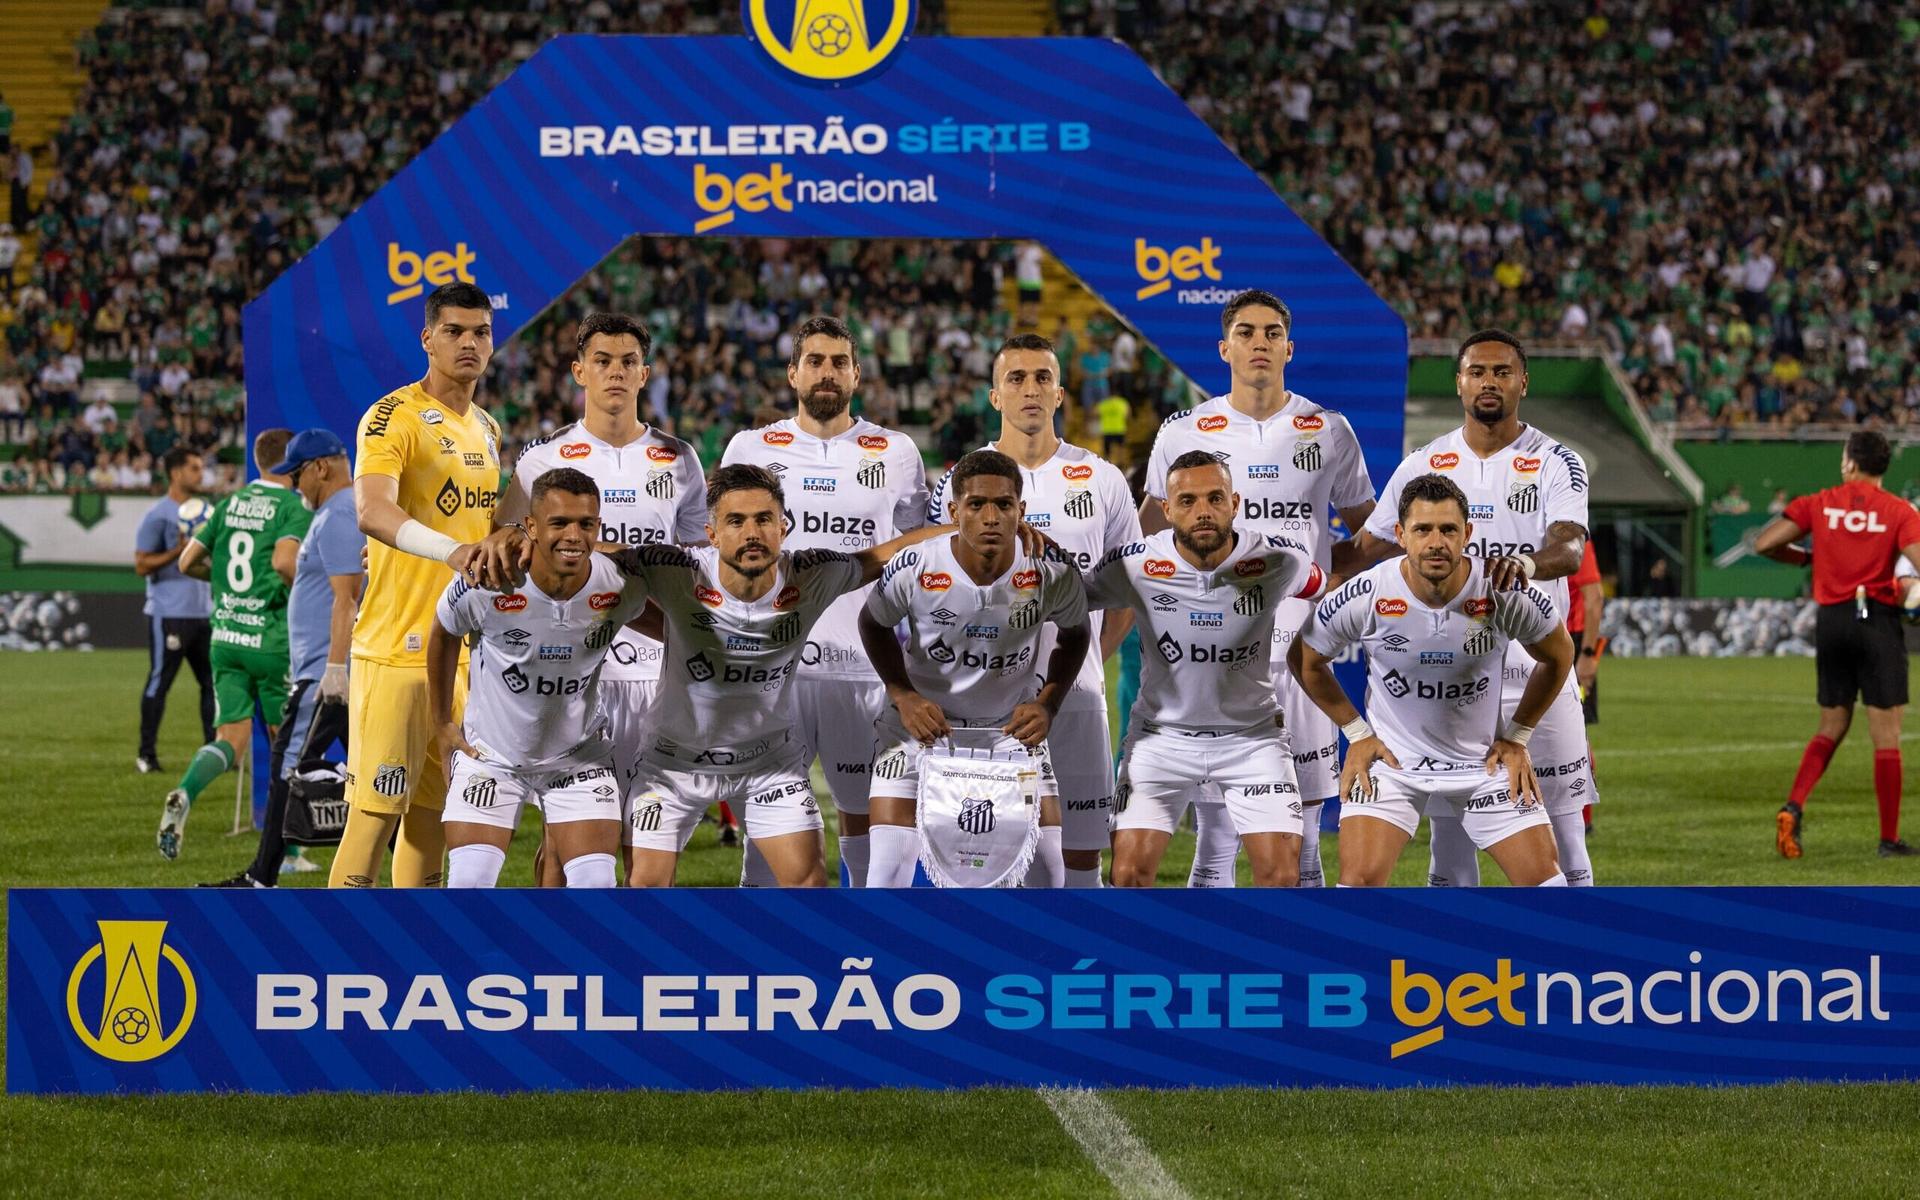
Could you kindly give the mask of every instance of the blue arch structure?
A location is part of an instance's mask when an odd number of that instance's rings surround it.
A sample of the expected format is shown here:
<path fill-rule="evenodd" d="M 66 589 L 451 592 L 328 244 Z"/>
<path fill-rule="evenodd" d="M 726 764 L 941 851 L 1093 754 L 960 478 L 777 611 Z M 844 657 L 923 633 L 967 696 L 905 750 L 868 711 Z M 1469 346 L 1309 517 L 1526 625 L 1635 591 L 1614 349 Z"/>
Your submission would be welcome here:
<path fill-rule="evenodd" d="M 1277 292 L 1292 306 L 1298 347 L 1288 385 L 1349 415 L 1376 477 L 1384 479 L 1401 455 L 1407 355 L 1404 322 L 1126 46 L 1092 39 L 911 39 L 879 71 L 829 88 L 780 66 L 747 37 L 569 36 L 552 39 L 244 310 L 249 428 L 328 426 L 347 437 L 372 401 L 422 374 L 420 295 L 438 282 L 469 277 L 497 298 L 496 339 L 503 342 L 632 234 L 1038 240 L 1195 381 L 1225 383 L 1217 352 L 1219 307 L 1230 292 L 1255 285 Z"/>

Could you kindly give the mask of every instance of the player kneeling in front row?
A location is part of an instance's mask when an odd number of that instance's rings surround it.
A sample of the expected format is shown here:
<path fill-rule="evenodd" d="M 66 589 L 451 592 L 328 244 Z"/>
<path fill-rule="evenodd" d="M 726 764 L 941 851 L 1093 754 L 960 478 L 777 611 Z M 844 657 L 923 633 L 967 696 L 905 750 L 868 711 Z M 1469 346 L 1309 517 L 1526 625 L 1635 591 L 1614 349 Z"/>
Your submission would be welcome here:
<path fill-rule="evenodd" d="M 1340 886 L 1384 886 L 1424 812 L 1455 817 L 1477 848 L 1488 852 L 1515 886 L 1567 886 L 1526 745 L 1535 725 L 1548 710 L 1573 664 L 1573 645 L 1548 596 L 1536 587 L 1494 590 L 1483 561 L 1464 555 L 1471 532 L 1465 495 L 1451 480 L 1431 474 L 1411 480 L 1399 495 L 1396 540 L 1407 552 L 1355 577 L 1319 604 L 1294 644 L 1289 664 L 1314 702 L 1343 730 L 1351 743 L 1341 777 Z M 1360 717 L 1331 670 L 1331 660 L 1356 643 L 1367 653 L 1372 724 Z M 1541 667 L 1532 672 L 1512 720 L 1495 736 L 1508 643 L 1518 641 Z"/>
<path fill-rule="evenodd" d="M 517 589 L 496 592 L 455 579 L 440 598 L 427 649 L 429 704 L 441 744 L 451 752 L 444 826 L 449 852 L 448 887 L 495 887 L 523 804 L 531 802 L 543 810 L 550 850 L 561 862 L 568 887 L 613 887 L 621 833 L 621 788 L 599 690 L 601 667 L 618 631 L 646 608 L 646 586 L 592 551 L 599 529 L 600 490 L 594 479 L 570 467 L 544 472 L 533 482 L 527 526 L 533 552 L 527 581 Z M 461 639 L 475 634 L 463 724 L 451 718 Z"/>
<path fill-rule="evenodd" d="M 1168 467 L 1164 508 L 1171 528 L 1107 555 L 1087 578 L 1087 604 L 1094 609 L 1132 607 L 1142 642 L 1143 674 L 1128 733 L 1114 808 L 1114 886 L 1151 887 L 1177 822 L 1202 784 L 1215 783 L 1252 866 L 1255 886 L 1291 887 L 1297 884 L 1303 809 L 1290 748 L 1271 681 L 1270 652 L 1276 608 L 1287 597 L 1314 598 L 1325 579 L 1302 542 L 1233 528 L 1240 502 L 1227 467 L 1204 450 L 1181 453 Z"/>
<path fill-rule="evenodd" d="M 910 887 L 924 836 L 929 873 L 936 883 L 960 885 L 1031 884 L 1062 887 L 1059 796 L 1045 741 L 1053 719 L 1079 672 L 1092 636 L 1080 574 L 1063 556 L 1026 560 L 1017 534 L 1025 513 L 1020 467 L 1008 455 L 984 449 L 964 455 L 948 478 L 949 512 L 959 531 L 895 555 L 860 616 L 858 632 L 894 709 L 877 720 L 871 787 L 869 887 Z M 1060 629 L 1036 696 L 1035 659 L 1048 622 Z M 930 787 L 919 835 L 914 828 L 924 782 Z M 893 629 L 904 620 L 909 630 L 904 653 Z M 1036 796 L 1042 808 L 1039 838 L 1032 835 Z M 1032 857 L 1043 839 L 1052 851 Z"/>

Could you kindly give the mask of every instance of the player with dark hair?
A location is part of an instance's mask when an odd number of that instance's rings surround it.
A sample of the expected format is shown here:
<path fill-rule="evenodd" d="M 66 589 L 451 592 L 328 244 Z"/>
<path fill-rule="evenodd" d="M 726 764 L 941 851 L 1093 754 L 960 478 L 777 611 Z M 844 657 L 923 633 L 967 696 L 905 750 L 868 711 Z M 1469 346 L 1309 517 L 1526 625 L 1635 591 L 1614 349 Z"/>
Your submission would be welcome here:
<path fill-rule="evenodd" d="M 1865 429 L 1850 435 L 1841 460 L 1841 485 L 1795 499 L 1755 538 L 1755 551 L 1788 563 L 1807 563 L 1808 555 L 1791 544 L 1811 533 L 1814 600 L 1818 606 L 1815 632 L 1818 726 L 1803 755 L 1787 800 L 1776 816 L 1776 848 L 1787 859 L 1802 856 L 1801 829 L 1806 801 L 1850 727 L 1856 698 L 1866 705 L 1868 732 L 1874 748 L 1873 772 L 1880 831 L 1879 854 L 1884 857 L 1909 856 L 1917 852 L 1898 836 L 1902 783 L 1901 726 L 1908 695 L 1908 662 L 1900 620 L 1904 589 L 1894 578 L 1896 563 L 1902 558 L 1920 568 L 1920 512 L 1881 485 L 1892 461 L 1892 447 L 1881 433 Z"/>
<path fill-rule="evenodd" d="M 180 554 L 179 569 L 185 574 L 210 581 L 213 601 L 210 659 L 217 705 L 215 737 L 197 751 L 175 788 L 167 794 L 156 836 L 157 849 L 168 860 L 178 857 L 191 804 L 214 779 L 233 767 L 252 738 L 252 723 L 257 703 L 272 741 L 284 716 L 290 656 L 286 612 L 299 547 L 311 518 L 285 476 L 274 474 L 293 435 L 288 429 L 269 429 L 255 437 L 252 456 L 260 476 L 221 501 Z"/>
<path fill-rule="evenodd" d="M 1413 452 L 1396 468 L 1366 526 L 1354 536 L 1354 559 L 1368 565 L 1403 552 L 1394 535 L 1401 491 L 1415 478 L 1436 473 L 1454 481 L 1466 496 L 1473 535 L 1466 554 L 1485 561 L 1486 579 L 1496 592 L 1537 584 L 1553 601 L 1555 619 L 1564 620 L 1568 606 L 1568 578 L 1579 569 L 1588 532 L 1588 484 L 1585 464 L 1574 450 L 1520 419 L 1519 410 L 1528 382 L 1525 351 L 1511 334 L 1490 328 L 1464 339 L 1457 355 L 1456 387 L 1466 416 L 1463 425 Z M 1580 702 L 1570 676 L 1548 709 L 1529 748 L 1554 832 L 1559 864 L 1571 887 L 1592 886 L 1594 873 L 1586 848 L 1583 807 L 1597 801 Z M 1473 843 L 1455 813 L 1438 807 L 1431 813 L 1433 834 L 1430 883 L 1469 887 L 1478 883 L 1478 857 Z M 1502 717 L 1511 721 L 1537 662 L 1517 640 L 1508 644 Z"/>
<path fill-rule="evenodd" d="M 182 574 L 177 564 L 191 536 L 179 519 L 181 506 L 194 499 L 203 474 L 203 457 L 187 446 L 173 446 L 163 457 L 161 464 L 168 490 L 143 515 L 135 541 L 134 570 L 146 582 L 143 612 L 147 617 L 150 669 L 142 691 L 136 767 L 144 775 L 162 770 L 155 748 L 168 694 L 181 664 L 189 664 L 200 689 L 200 722 L 205 743 L 215 741 L 215 706 L 210 659 L 210 589 L 204 581 Z"/>
<path fill-rule="evenodd" d="M 374 403 L 358 424 L 355 494 L 359 526 L 369 536 L 367 585 L 354 631 L 350 684 L 347 797 L 350 815 L 331 868 L 330 887 L 374 887 L 389 843 L 394 840 L 393 884 L 402 887 L 436 886 L 442 881 L 444 848 L 441 813 L 447 786 L 428 703 L 425 651 L 437 601 L 454 572 L 465 572 L 493 525 L 501 476 L 499 426 L 476 402 L 477 387 L 493 354 L 492 310 L 487 294 L 471 283 L 451 283 L 428 294 L 420 343 L 428 363 L 425 375 Z M 456 720 L 465 695 L 464 676 L 456 678 L 453 715 Z"/>
<path fill-rule="evenodd" d="M 1383 886 L 1423 815 L 1441 810 L 1460 823 L 1474 846 L 1491 854 L 1512 883 L 1522 886 L 1567 886 L 1526 745 L 1573 665 L 1574 649 L 1548 598 L 1539 588 L 1494 589 L 1484 564 L 1464 553 L 1472 533 L 1466 495 L 1450 478 L 1429 474 L 1409 479 L 1399 491 L 1394 537 L 1407 553 L 1365 571 L 1322 600 L 1290 651 L 1290 666 L 1314 701 L 1342 728 L 1350 743 L 1342 775 L 1340 886 Z M 1371 721 L 1362 719 L 1331 670 L 1332 659 L 1355 645 L 1367 653 Z M 1517 641 L 1538 664 L 1511 718 L 1496 731 L 1508 643 Z"/>
<path fill-rule="evenodd" d="M 646 587 L 593 550 L 599 536 L 600 484 L 579 470 L 557 467 L 532 480 L 525 528 L 531 554 L 526 581 L 508 592 L 485 589 L 455 578 L 440 597 L 426 652 L 430 706 L 439 741 L 450 753 L 448 794 L 444 814 L 449 855 L 448 887 L 495 887 L 523 804 L 539 806 L 552 853 L 569 888 L 615 887 L 622 805 L 609 724 L 599 698 L 600 671 L 617 632 L 646 607 Z M 463 637 L 475 639 L 464 719 L 453 718 L 453 701 Z"/>
<path fill-rule="evenodd" d="M 1328 513 L 1336 510 L 1348 529 L 1357 529 L 1373 509 L 1373 489 L 1357 439 L 1346 417 L 1288 389 L 1284 371 L 1296 351 L 1290 309 L 1273 293 L 1256 289 L 1239 292 L 1223 307 L 1218 352 L 1230 371 L 1230 391 L 1166 419 L 1154 441 L 1140 513 L 1144 529 L 1162 529 L 1169 464 L 1193 450 L 1211 454 L 1227 465 L 1244 506 L 1235 521 L 1243 528 L 1304 543 L 1322 572 L 1331 572 L 1333 559 Z M 1319 854 L 1319 803 L 1336 795 L 1338 766 L 1336 731 L 1322 712 L 1306 697 L 1284 665 L 1289 644 L 1312 610 L 1305 601 L 1285 600 L 1274 617 L 1271 675 L 1284 719 L 1305 810 L 1300 871 L 1301 886 L 1324 886 Z M 1238 843 L 1217 802 L 1196 806 L 1197 836 L 1190 886 L 1233 886 Z"/>
<path fill-rule="evenodd" d="M 992 362 L 993 386 L 988 397 L 1001 418 L 999 437 L 986 448 L 1012 459 L 1020 469 L 1027 523 L 1044 532 L 1082 573 L 1119 547 L 1141 540 L 1135 502 L 1121 472 L 1106 460 L 1055 435 L 1054 418 L 1065 397 L 1056 349 L 1046 337 L 1026 332 L 1005 339 Z M 1120 608 L 1099 615 L 1097 644 L 1084 658 L 1079 673 L 1053 721 L 1049 741 L 1062 811 L 1059 828 L 1046 824 L 1028 881 L 1037 886 L 1100 887 L 1102 851 L 1112 844 L 1109 830 L 1114 782 L 1103 664 L 1132 628 L 1132 610 Z M 953 486 L 951 475 L 933 489 L 927 520 L 936 523 L 948 521 Z M 1049 662 L 1055 634 L 1045 633 L 1035 662 Z"/>
<path fill-rule="evenodd" d="M 595 311 L 580 321 L 571 376 L 586 391 L 582 419 L 523 449 L 501 506 L 502 523 L 521 521 L 529 512 L 532 483 L 554 469 L 569 467 L 595 480 L 600 488 L 598 535 L 602 551 L 654 544 L 695 544 L 705 539 L 706 485 L 698 455 L 692 445 L 641 420 L 639 403 L 649 375 L 650 334 L 640 321 L 625 314 Z M 659 686 L 663 649 L 658 641 L 629 629 L 619 629 L 600 672 L 600 696 L 610 722 L 616 767 L 623 781 L 632 773 Z M 543 859 L 543 883 L 560 883 L 558 864 Z"/>
<path fill-rule="evenodd" d="M 786 543 L 795 550 L 820 549 L 845 554 L 868 549 L 924 524 L 927 496 L 925 469 L 913 438 L 854 415 L 850 406 L 860 384 L 858 354 L 851 331 L 836 317 L 815 315 L 795 329 L 787 377 L 799 404 L 794 417 L 735 435 L 721 458 L 724 465 L 753 464 L 782 477 L 793 527 Z M 837 809 L 843 877 L 848 886 L 864 886 L 868 861 L 867 824 L 871 731 L 885 704 L 884 692 L 858 635 L 858 615 L 865 601 L 865 592 L 840 598 L 823 616 L 801 652 L 793 718 L 810 757 L 817 755 Z M 743 881 L 762 885 L 770 879 L 758 854 L 749 846 L 743 862 Z"/>
<path fill-rule="evenodd" d="M 1022 498 L 1023 469 L 1009 456 L 987 449 L 963 455 L 945 482 L 955 532 L 894 555 L 860 617 L 860 632 L 894 709 L 877 722 L 871 804 L 869 887 L 909 887 L 921 849 L 915 829 L 923 752 L 941 738 L 957 753 L 998 761 L 1031 762 L 1036 773 L 1042 831 L 1060 823 L 1056 770 L 1049 762 L 1050 732 L 1077 676 L 1092 638 L 1079 570 L 1061 554 L 1024 560 L 1016 533 L 1028 509 Z M 1060 887 L 1064 881 L 1056 871 L 1027 882 Z M 894 632 L 903 622 L 907 631 L 904 649 Z M 1042 638 L 1049 625 L 1058 635 Z"/>

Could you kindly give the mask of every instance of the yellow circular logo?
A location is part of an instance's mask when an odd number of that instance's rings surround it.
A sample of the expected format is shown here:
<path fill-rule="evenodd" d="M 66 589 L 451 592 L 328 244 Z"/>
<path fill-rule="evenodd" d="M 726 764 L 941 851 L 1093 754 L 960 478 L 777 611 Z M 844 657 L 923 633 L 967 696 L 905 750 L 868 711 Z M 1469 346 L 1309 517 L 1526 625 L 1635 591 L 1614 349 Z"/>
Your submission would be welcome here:
<path fill-rule="evenodd" d="M 758 45 L 781 66 L 810 81 L 837 84 L 851 81 L 879 69 L 908 36 L 913 28 L 917 6 L 914 0 L 781 0 L 742 0 L 743 22 Z M 792 13 L 790 28 L 782 19 L 790 6 Z M 884 13 L 884 22 L 870 18 Z"/>
<path fill-rule="evenodd" d="M 96 1053 L 115 1062 L 135 1063 L 153 1060 L 171 1050 L 190 1028 L 197 1008 L 197 988 L 191 972 L 178 952 L 164 941 L 166 921 L 111 921 L 99 920 L 100 941 L 80 958 L 69 977 L 66 1004 L 72 1027 L 82 1042 Z M 91 1023 L 82 1016 L 79 996 L 86 976 L 96 961 L 104 962 L 105 976 L 101 1007 Z M 161 962 L 170 965 L 183 991 L 179 1011 L 169 1026 L 161 1000 Z"/>

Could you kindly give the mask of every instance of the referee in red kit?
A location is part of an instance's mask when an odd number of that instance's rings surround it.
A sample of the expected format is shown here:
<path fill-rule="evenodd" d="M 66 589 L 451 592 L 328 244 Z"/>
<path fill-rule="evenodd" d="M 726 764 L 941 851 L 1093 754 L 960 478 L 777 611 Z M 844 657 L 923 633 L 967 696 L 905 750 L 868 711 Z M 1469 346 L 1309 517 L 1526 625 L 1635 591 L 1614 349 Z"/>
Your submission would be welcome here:
<path fill-rule="evenodd" d="M 1754 551 L 1783 562 L 1806 563 L 1810 557 L 1790 544 L 1811 532 L 1814 598 L 1819 607 L 1816 626 L 1818 730 L 1806 748 L 1787 801 L 1776 816 L 1776 846 L 1784 858 L 1800 858 L 1803 805 L 1849 728 L 1856 696 L 1866 704 L 1868 731 L 1874 747 L 1874 785 L 1880 820 L 1879 853 L 1883 858 L 1916 854 L 1898 835 L 1901 782 L 1900 732 L 1904 707 L 1908 701 L 1908 664 L 1900 618 L 1902 595 L 1893 577 L 1896 560 L 1903 555 L 1920 568 L 1920 512 L 1880 486 L 1893 457 L 1890 444 L 1880 432 L 1860 431 L 1849 436 L 1841 463 L 1841 485 L 1796 499 L 1756 537 Z"/>

